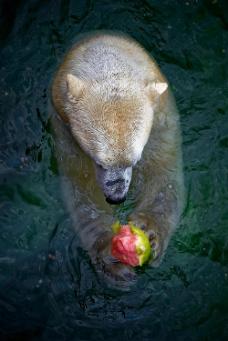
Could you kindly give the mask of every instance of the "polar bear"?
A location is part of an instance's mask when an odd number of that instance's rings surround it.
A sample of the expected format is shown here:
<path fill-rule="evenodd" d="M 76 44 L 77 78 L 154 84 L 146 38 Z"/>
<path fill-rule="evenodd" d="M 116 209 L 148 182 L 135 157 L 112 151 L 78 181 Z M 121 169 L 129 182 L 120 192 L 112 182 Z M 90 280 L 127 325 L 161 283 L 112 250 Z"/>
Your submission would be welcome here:
<path fill-rule="evenodd" d="M 119 204 L 125 200 L 130 190 L 134 208 L 128 219 L 145 231 L 148 235 L 156 255 L 152 265 L 158 265 L 167 246 L 171 235 L 177 226 L 183 206 L 183 178 L 182 171 L 181 138 L 178 112 L 167 81 L 154 60 L 135 40 L 121 33 L 100 31 L 83 35 L 66 54 L 54 77 L 52 85 L 52 105 L 57 115 L 53 115 L 53 125 L 55 130 L 57 154 L 63 178 L 63 186 L 67 204 L 72 216 L 75 228 L 81 239 L 82 244 L 88 251 L 94 264 L 110 278 L 120 282 L 136 278 L 132 269 L 115 261 L 110 255 L 111 234 L 111 225 L 114 220 L 113 207 L 109 204 Z"/>

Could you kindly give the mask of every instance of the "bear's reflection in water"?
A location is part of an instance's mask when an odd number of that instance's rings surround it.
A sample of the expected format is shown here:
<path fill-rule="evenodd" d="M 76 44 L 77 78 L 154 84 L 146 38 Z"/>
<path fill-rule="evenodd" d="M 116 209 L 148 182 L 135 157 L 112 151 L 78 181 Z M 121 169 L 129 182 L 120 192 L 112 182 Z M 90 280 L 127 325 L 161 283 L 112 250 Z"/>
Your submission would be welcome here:
<path fill-rule="evenodd" d="M 181 143 L 179 117 L 174 100 L 170 91 L 167 87 L 168 83 L 156 64 L 138 44 L 129 38 L 101 33 L 85 39 L 74 46 L 60 68 L 54 81 L 52 96 L 54 106 L 59 115 L 54 113 L 52 119 L 56 143 L 56 153 L 61 174 L 64 197 L 76 232 L 97 270 L 115 285 L 127 286 L 137 280 L 133 269 L 114 260 L 111 254 L 112 225 L 115 219 L 112 206 L 105 201 L 105 183 L 97 183 L 96 173 L 98 162 L 108 169 L 105 173 L 112 176 L 112 168 L 118 169 L 122 167 L 113 167 L 116 161 L 127 169 L 132 168 L 131 195 L 134 199 L 135 208 L 127 219 L 141 228 L 148 234 L 155 256 L 150 265 L 158 267 L 173 231 L 177 228 L 183 205 L 183 185 Z M 81 61 L 85 73 L 89 63 L 95 63 L 99 49 L 103 49 L 100 58 L 104 58 L 103 64 L 109 64 L 111 58 L 118 72 L 100 76 L 100 74 L 85 75 L 86 82 L 82 84 L 79 76 L 83 79 L 81 70 L 77 73 Z M 127 58 L 137 59 L 145 64 L 145 75 L 138 70 L 134 76 L 139 76 L 138 85 L 129 79 L 133 77 L 132 64 Z M 71 71 L 77 75 L 68 75 L 78 53 L 80 62 Z M 118 77 L 109 84 L 102 84 L 112 77 Z M 100 73 L 109 73 L 109 67 L 103 67 Z M 121 76 L 121 69 L 126 62 L 125 73 Z M 152 80 L 147 80 L 149 71 L 152 75 Z M 104 149 L 108 155 L 106 165 Z M 115 53 L 123 54 L 122 60 Z M 127 83 L 120 77 L 128 77 Z M 130 57 L 129 50 L 136 52 Z M 96 57 L 89 58 L 96 51 Z M 94 93 L 99 97 L 93 100 Z M 104 96 L 106 103 L 101 104 Z M 78 88 L 82 87 L 82 92 L 78 92 Z M 108 85 L 114 89 L 107 89 Z M 78 139 L 81 147 L 76 143 Z M 139 69 L 144 67 L 139 64 Z M 100 131 L 103 136 L 99 136 Z"/>

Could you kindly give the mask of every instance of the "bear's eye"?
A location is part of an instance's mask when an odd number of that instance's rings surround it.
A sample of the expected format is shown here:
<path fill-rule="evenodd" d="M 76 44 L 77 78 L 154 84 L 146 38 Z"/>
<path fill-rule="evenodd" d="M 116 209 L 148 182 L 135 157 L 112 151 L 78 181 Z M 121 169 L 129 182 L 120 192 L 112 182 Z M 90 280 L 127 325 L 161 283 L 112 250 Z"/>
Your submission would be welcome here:
<path fill-rule="evenodd" d="M 100 169 L 105 170 L 106 168 L 101 165 L 101 164 L 96 162 L 96 166 Z"/>
<path fill-rule="evenodd" d="M 101 170 L 105 170 L 103 171 L 108 170 L 106 169 L 108 168 L 103 165 L 98 161 L 94 160 L 95 162 L 96 167 Z"/>

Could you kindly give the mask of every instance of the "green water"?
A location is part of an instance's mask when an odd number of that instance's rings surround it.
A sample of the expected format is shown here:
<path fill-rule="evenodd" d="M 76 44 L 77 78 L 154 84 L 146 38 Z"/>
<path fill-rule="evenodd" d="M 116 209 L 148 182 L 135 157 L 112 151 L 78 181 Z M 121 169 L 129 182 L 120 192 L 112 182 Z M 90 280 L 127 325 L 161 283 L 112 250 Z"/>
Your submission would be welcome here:
<path fill-rule="evenodd" d="M 0 168 L 1 176 L 0 201 L 0 340 L 171 340 L 228 340 L 228 178 L 227 173 L 228 149 L 228 10 L 227 1 L 118 0 L 112 2 L 107 0 L 23 1 L 1 1 L 0 100 L 1 115 L 0 154 Z M 96 275 L 85 252 L 81 249 L 62 200 L 57 166 L 54 154 L 54 145 L 49 121 L 48 102 L 50 80 L 65 51 L 71 44 L 77 34 L 92 29 L 117 29 L 129 33 L 152 53 L 170 82 L 179 107 L 183 137 L 183 149 L 187 204 L 180 227 L 171 240 L 163 262 L 158 269 L 147 269 L 140 274 L 137 285 L 128 292 L 105 288 Z"/>

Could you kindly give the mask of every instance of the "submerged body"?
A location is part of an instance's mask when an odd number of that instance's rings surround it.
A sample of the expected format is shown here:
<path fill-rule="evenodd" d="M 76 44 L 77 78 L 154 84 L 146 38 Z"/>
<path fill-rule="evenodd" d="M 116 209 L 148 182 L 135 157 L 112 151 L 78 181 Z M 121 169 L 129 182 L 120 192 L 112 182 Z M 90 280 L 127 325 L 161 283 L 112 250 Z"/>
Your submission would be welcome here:
<path fill-rule="evenodd" d="M 105 202 L 119 203 L 125 199 L 131 183 L 131 194 L 134 198 L 135 208 L 129 219 L 133 224 L 142 228 L 148 235 L 155 251 L 154 265 L 159 263 L 172 233 L 177 226 L 183 205 L 183 185 L 179 117 L 172 95 L 169 90 L 167 81 L 154 61 L 139 44 L 132 39 L 123 35 L 101 32 L 86 36 L 77 42 L 67 54 L 54 79 L 52 90 L 52 98 L 54 109 L 59 115 L 53 117 L 59 163 L 63 176 L 64 193 L 77 231 L 84 246 L 88 251 L 93 261 L 109 275 L 119 281 L 126 280 L 133 276 L 132 270 L 122 264 L 112 262 L 110 249 L 112 236 L 111 225 L 114 221 L 112 208 Z"/>

